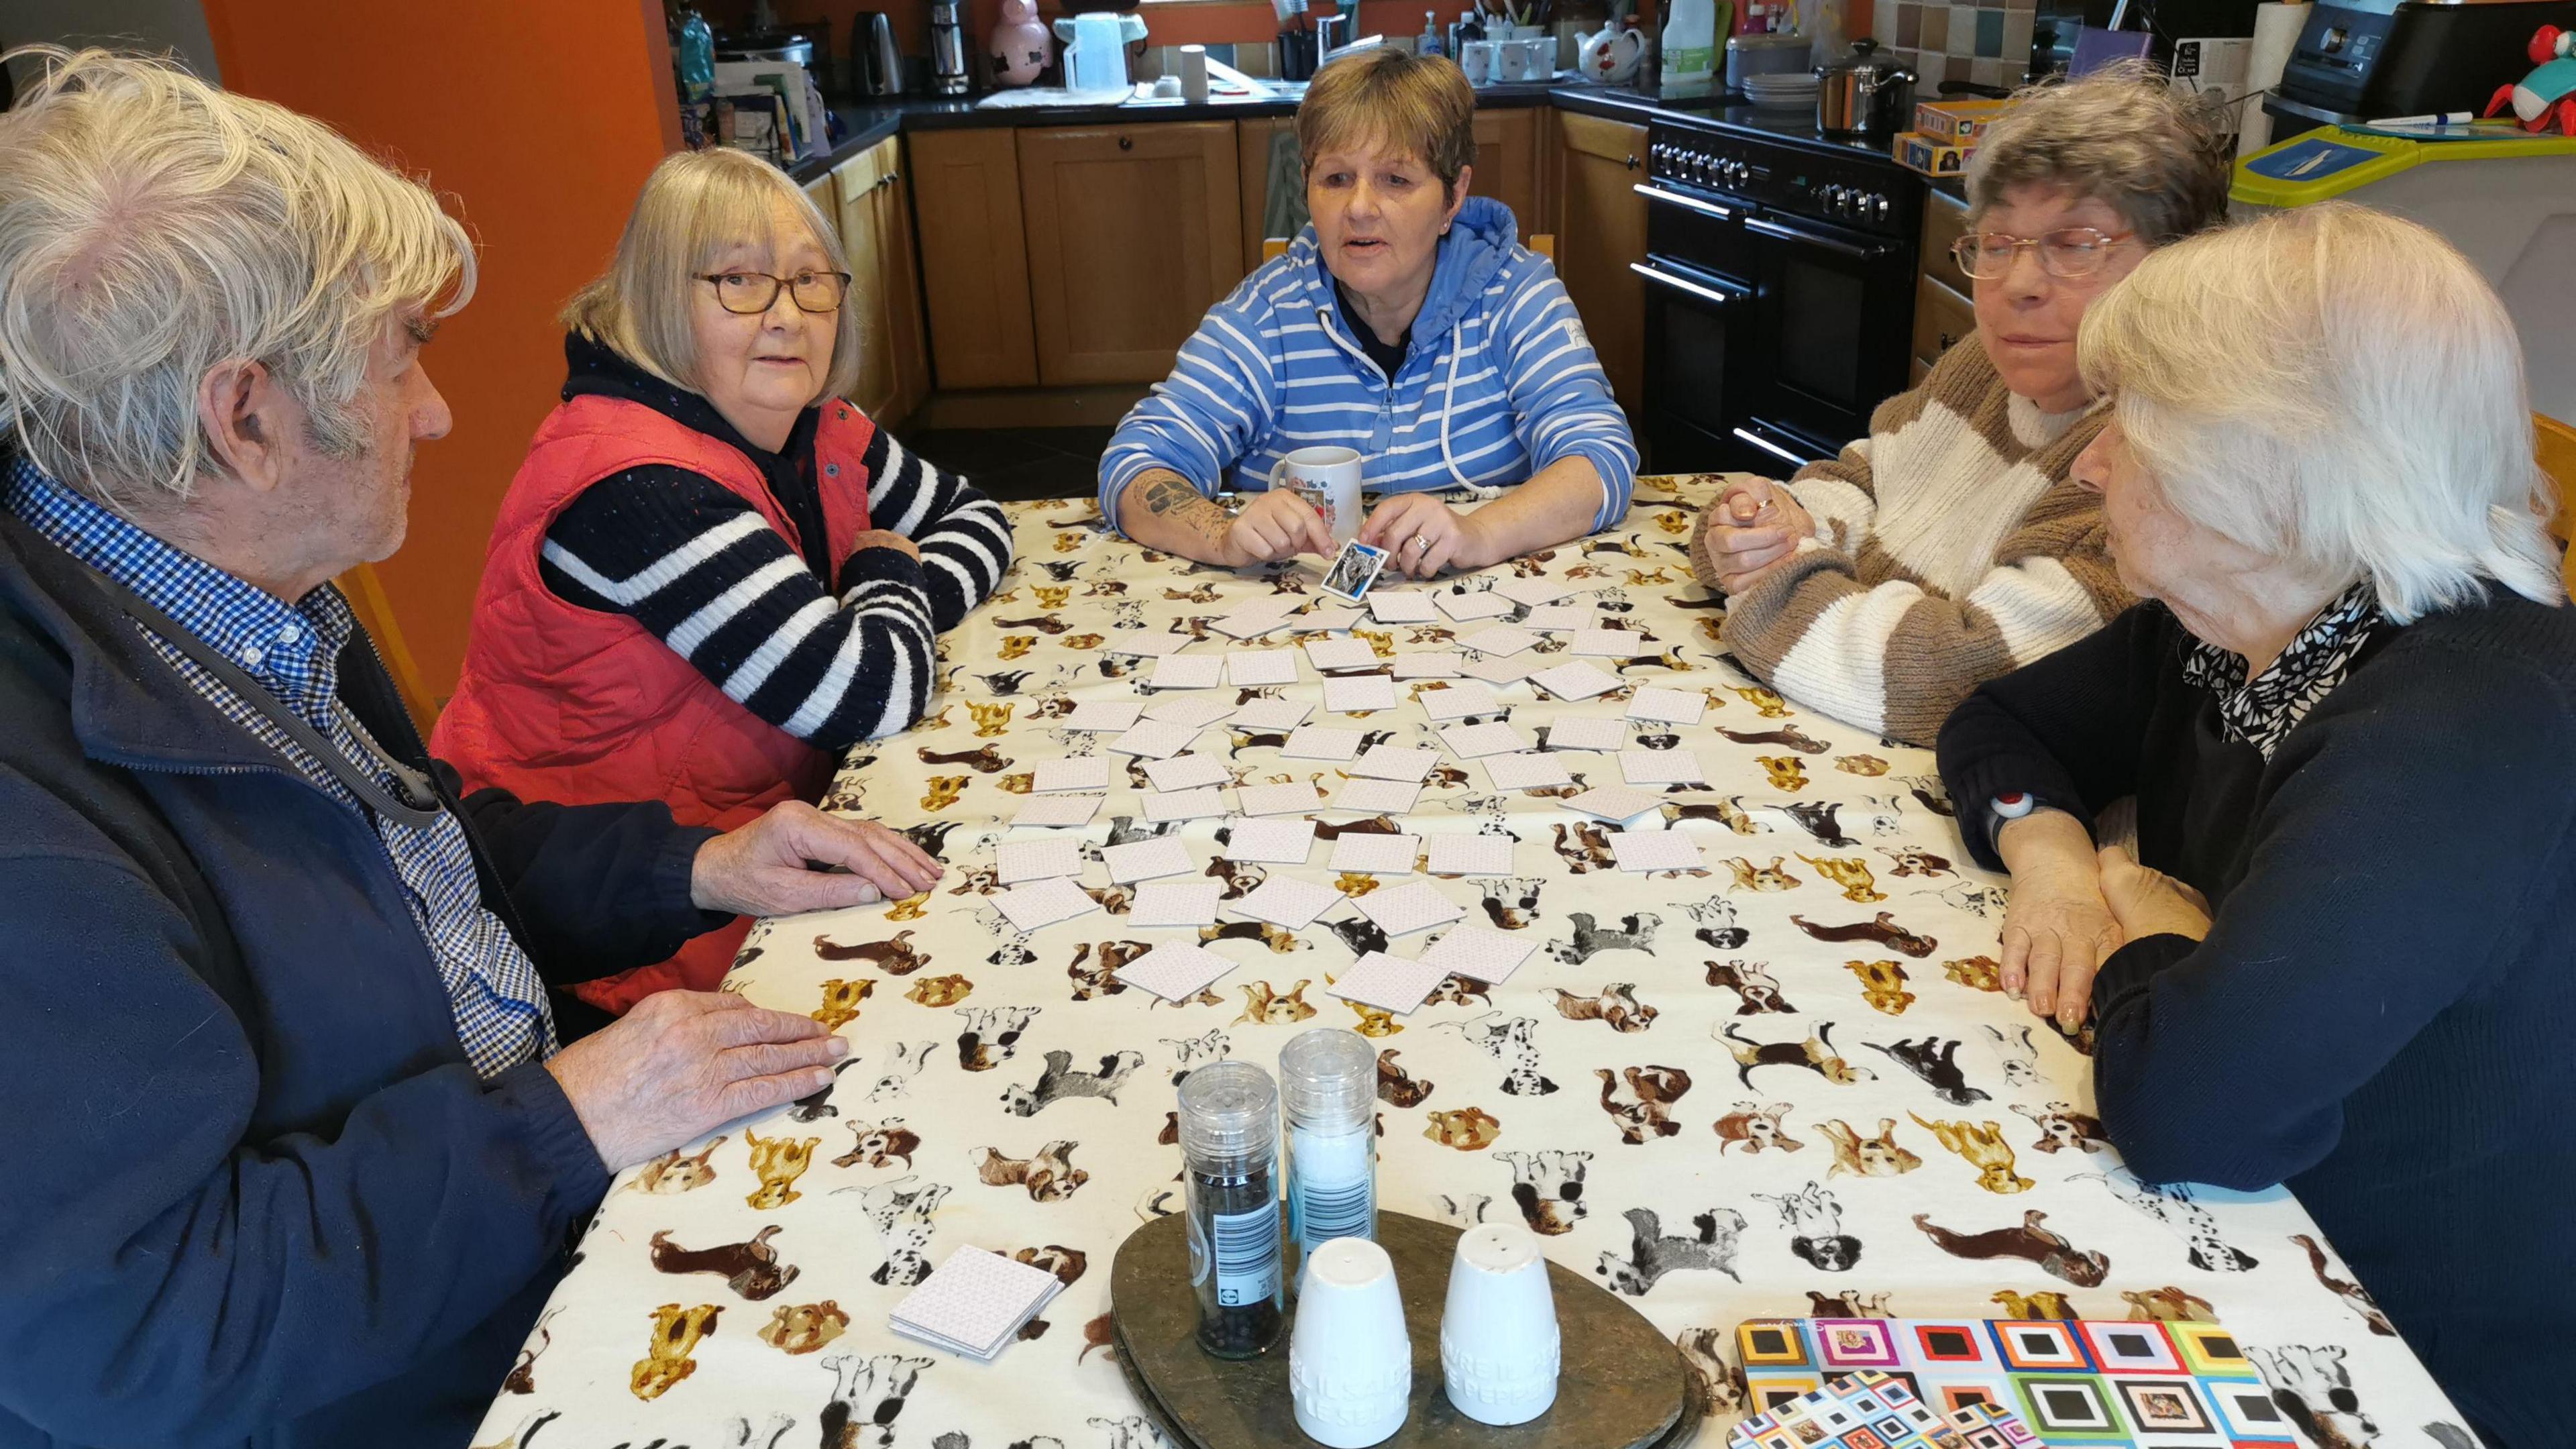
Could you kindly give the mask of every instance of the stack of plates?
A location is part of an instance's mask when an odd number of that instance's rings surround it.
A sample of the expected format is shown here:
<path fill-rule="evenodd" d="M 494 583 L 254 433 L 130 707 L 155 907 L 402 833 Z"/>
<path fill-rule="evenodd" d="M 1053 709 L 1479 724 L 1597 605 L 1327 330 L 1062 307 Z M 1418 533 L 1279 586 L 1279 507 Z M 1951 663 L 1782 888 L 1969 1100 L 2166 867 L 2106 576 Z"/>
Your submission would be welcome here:
<path fill-rule="evenodd" d="M 1791 73 L 1785 74 L 1746 76 L 1743 81 L 1744 90 L 1755 106 L 1764 108 L 1791 109 L 1810 107 L 1815 103 L 1819 89 L 1819 81 L 1812 74 Z"/>

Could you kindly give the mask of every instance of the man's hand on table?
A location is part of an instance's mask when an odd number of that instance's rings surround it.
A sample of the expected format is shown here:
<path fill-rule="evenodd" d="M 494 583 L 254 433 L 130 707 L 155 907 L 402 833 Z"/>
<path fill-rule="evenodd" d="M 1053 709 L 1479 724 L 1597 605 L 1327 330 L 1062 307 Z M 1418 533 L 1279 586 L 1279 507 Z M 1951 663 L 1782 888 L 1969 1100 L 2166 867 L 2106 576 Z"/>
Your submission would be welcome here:
<path fill-rule="evenodd" d="M 736 995 L 673 990 L 654 993 L 607 1027 L 564 1048 L 546 1063 L 610 1173 L 617 1172 L 689 1142 L 719 1124 L 789 1102 L 830 1086 L 832 1062 L 848 1054 L 848 1043 L 811 1018 L 757 1007 Z"/>
<path fill-rule="evenodd" d="M 847 820 L 798 801 L 783 802 L 749 824 L 705 843 L 693 861 L 692 900 L 702 910 L 757 916 L 770 916 L 847 907 L 918 894 L 936 884 L 944 871 L 940 863 L 902 834 L 874 823 Z"/>
<path fill-rule="evenodd" d="M 1709 560 L 1725 593 L 1741 593 L 1753 585 L 1766 571 L 1793 555 L 1800 540 L 1816 536 L 1814 521 L 1784 485 L 1752 477 L 1731 482 L 1711 505 L 1706 540 Z"/>
<path fill-rule="evenodd" d="M 1428 579 L 1445 567 L 1463 571 L 1485 567 L 1500 561 L 1500 552 L 1492 546 L 1487 528 L 1479 523 L 1482 514 L 1461 513 L 1428 494 L 1414 493 L 1387 498 L 1368 514 L 1357 535 L 1358 542 L 1391 551 L 1395 567 L 1413 578 Z"/>

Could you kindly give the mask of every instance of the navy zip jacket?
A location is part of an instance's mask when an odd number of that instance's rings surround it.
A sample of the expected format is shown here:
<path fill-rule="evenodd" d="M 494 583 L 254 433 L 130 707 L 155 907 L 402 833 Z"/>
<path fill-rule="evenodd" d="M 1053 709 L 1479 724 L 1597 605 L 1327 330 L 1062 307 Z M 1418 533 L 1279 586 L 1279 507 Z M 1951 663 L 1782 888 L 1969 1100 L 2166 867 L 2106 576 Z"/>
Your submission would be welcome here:
<path fill-rule="evenodd" d="M 85 567 L 0 512 L 0 1036 L 0 1090 L 12 1170 L 0 1175 L 0 1445 L 464 1446 L 609 1180 L 563 1092 L 537 1063 L 483 1083 L 467 1064 L 439 976 L 373 828 L 225 720 L 155 655 Z M 712 831 L 676 827 L 662 804 L 569 807 L 521 802 L 497 790 L 462 798 L 441 767 L 441 796 L 468 821 L 484 895 L 554 984 L 666 959 L 685 939 L 722 922 L 690 905 L 691 861 Z M 429 759 L 363 633 L 341 658 L 341 695 L 374 737 L 419 768 Z"/>
<path fill-rule="evenodd" d="M 2204 941 L 2166 933 L 2125 942 L 2104 964 L 2093 985 L 2097 1109 L 2111 1140 L 2140 1179 L 2255 1189 L 2286 1183 L 2491 1449 L 2568 1443 L 2561 1399 L 2576 1370 L 2576 1238 L 2563 1229 L 2576 1182 L 2575 972 L 2568 931 L 2576 912 L 2576 609 L 2538 605 L 2497 588 L 2490 600 L 2379 628 L 2338 684 L 2264 757 L 2223 734 L 2215 696 L 2183 678 L 2184 629 L 2161 603 L 2134 606 L 2093 636 L 1979 688 L 1940 732 L 1939 757 L 1972 856 L 2000 870 L 1983 824 L 1993 797 L 2024 790 L 2087 821 L 2118 797 L 2136 796 L 2138 858 L 2202 890 L 2217 912 Z M 2300 1251 L 2277 1241 L 2244 1245 L 2260 1259 Z"/>

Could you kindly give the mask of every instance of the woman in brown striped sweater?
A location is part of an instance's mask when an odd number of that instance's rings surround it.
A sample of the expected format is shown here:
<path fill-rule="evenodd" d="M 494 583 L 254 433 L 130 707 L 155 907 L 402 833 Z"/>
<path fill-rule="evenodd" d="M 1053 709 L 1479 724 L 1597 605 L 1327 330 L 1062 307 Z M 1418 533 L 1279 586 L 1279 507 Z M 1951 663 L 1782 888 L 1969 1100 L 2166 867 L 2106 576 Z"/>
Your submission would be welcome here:
<path fill-rule="evenodd" d="M 2104 553 L 2099 500 L 2072 481 L 2069 467 L 2102 425 L 2076 367 L 2075 335 L 2086 306 L 2153 249 L 2222 219 L 2229 176 L 2223 146 L 2194 106 L 2147 72 L 2124 69 L 2032 91 L 1988 133 L 1969 174 L 1970 224 L 1958 252 L 1975 285 L 1976 341 L 1951 348 L 1920 386 L 1879 406 L 1867 436 L 1782 484 L 1748 478 L 1729 487 L 1701 519 L 1690 550 L 1700 582 L 1730 597 L 1722 635 L 1737 659 L 1781 693 L 1840 720 L 1924 745 L 1975 686 L 2086 636 L 2131 602 Z"/>

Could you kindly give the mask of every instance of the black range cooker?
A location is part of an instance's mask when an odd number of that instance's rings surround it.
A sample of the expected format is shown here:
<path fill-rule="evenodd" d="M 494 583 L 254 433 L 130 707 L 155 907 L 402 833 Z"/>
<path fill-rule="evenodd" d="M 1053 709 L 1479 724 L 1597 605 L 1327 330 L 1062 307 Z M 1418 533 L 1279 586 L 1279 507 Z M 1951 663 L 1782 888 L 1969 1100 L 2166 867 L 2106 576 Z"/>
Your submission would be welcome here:
<path fill-rule="evenodd" d="M 1661 473 L 1739 469 L 1781 477 L 1865 434 L 1872 409 L 1907 386 L 1923 197 L 1923 179 L 1893 162 L 1883 140 L 1823 138 L 1804 114 L 1792 120 L 1747 106 L 1720 106 L 1703 113 L 1664 113 L 1650 123 L 1648 179 L 1634 188 L 1648 200 L 1648 258 L 1636 266 L 1645 287 L 1645 447 L 1648 467 Z"/>

